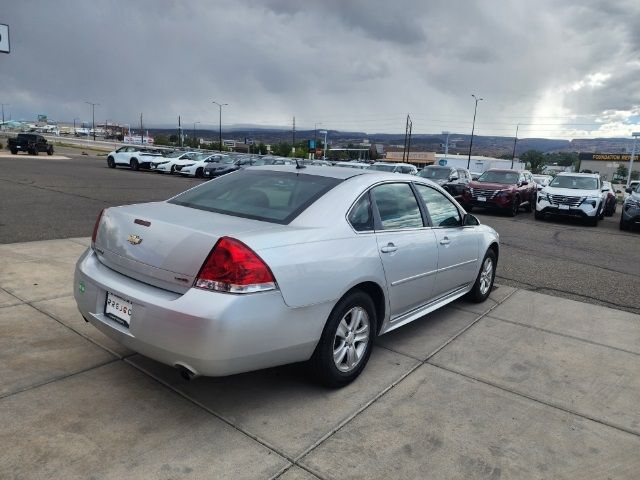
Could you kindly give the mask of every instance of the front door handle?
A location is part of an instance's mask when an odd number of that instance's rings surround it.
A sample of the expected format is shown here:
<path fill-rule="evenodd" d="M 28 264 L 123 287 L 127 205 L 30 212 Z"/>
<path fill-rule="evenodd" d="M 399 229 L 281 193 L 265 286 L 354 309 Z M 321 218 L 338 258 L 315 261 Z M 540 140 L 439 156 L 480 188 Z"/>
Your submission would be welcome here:
<path fill-rule="evenodd" d="M 448 237 L 445 237 L 441 239 L 440 242 L 441 245 L 446 245 L 450 244 L 450 239 L 449 241 Z"/>
<path fill-rule="evenodd" d="M 391 242 L 390 242 L 385 246 L 381 247 L 381 252 L 384 253 L 391 253 L 396 251 L 397 249 L 397 247 Z"/>

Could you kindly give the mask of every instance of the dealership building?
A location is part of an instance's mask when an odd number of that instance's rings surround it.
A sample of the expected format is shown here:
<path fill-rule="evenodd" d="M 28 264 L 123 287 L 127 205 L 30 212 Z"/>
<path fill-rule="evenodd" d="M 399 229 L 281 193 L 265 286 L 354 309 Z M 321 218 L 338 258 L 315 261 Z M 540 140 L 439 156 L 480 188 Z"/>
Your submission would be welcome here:
<path fill-rule="evenodd" d="M 599 173 L 605 180 L 611 180 L 615 174 L 620 165 L 624 165 L 628 172 L 629 169 L 631 154 L 623 153 L 607 154 L 609 153 L 579 153 L 580 171 L 588 170 L 595 173 Z M 640 163 L 638 160 L 638 154 L 634 157 L 633 171 L 640 172 Z"/>

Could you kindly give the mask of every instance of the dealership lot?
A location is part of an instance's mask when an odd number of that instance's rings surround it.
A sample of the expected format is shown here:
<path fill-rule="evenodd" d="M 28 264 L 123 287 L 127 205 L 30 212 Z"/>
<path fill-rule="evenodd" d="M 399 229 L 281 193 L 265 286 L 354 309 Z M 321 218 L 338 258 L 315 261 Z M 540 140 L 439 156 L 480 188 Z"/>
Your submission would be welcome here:
<path fill-rule="evenodd" d="M 616 214 L 601 221 L 598 227 L 587 227 L 576 219 L 535 221 L 532 214 L 522 213 L 514 218 L 474 209 L 482 222 L 494 227 L 501 235 L 501 253 L 496 280 L 503 284 L 629 311 L 640 314 L 640 296 L 637 286 L 640 261 L 640 232 L 623 232 L 618 229 L 620 205 Z M 120 204 L 162 200 L 198 184 L 201 180 L 158 174 L 145 171 L 134 172 L 125 168 L 107 169 L 105 157 L 78 155 L 79 150 L 57 147 L 56 152 L 71 159 L 52 161 L 42 156 L 30 160 L 27 156 L 0 158 L 0 201 L 4 207 L 0 213 L 0 243 L 8 243 L 85 236 L 89 235 L 96 217 L 102 208 Z"/>
<path fill-rule="evenodd" d="M 572 221 L 535 221 L 530 213 L 513 218 L 479 212 L 480 219 L 500 231 L 502 243 L 496 289 L 483 305 L 460 301 L 378 339 L 369 367 L 352 385 L 333 391 L 311 384 L 302 366 L 294 365 L 222 378 L 199 378 L 187 383 L 174 369 L 145 358 L 111 341 L 82 319 L 73 301 L 73 264 L 89 243 L 88 234 L 97 213 L 105 206 L 164 199 L 201 181 L 123 169 L 109 170 L 104 157 L 80 156 L 69 150 L 67 160 L 0 158 L 0 194 L 3 205 L 0 221 L 0 405 L 1 442 L 0 478 L 280 478 L 284 479 L 419 478 L 636 478 L 640 462 L 640 412 L 636 406 L 640 388 L 640 305 L 637 285 L 640 260 L 640 233 L 617 230 L 617 215 L 594 228 Z"/>

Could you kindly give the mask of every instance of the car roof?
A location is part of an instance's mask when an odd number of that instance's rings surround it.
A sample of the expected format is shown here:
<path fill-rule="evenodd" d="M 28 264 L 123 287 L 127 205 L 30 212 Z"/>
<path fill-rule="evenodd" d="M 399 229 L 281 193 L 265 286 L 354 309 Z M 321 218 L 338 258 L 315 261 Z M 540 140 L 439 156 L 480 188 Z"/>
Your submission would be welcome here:
<path fill-rule="evenodd" d="M 413 167 L 414 165 L 408 163 L 400 162 L 376 162 L 371 165 L 388 165 L 392 166 L 399 165 L 407 166 L 411 166 Z"/>
<path fill-rule="evenodd" d="M 588 173 L 567 172 L 562 172 L 558 173 L 558 176 L 570 176 L 583 177 L 596 178 L 600 178 L 600 174 Z"/>

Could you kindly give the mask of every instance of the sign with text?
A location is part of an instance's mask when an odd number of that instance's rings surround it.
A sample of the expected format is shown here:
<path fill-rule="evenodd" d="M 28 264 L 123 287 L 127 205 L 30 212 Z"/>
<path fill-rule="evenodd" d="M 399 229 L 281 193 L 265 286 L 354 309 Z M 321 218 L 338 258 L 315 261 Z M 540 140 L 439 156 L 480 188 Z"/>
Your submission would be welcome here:
<path fill-rule="evenodd" d="M 140 144 L 142 143 L 147 144 L 154 144 L 154 138 L 147 135 L 142 140 L 141 136 L 137 135 L 130 135 L 128 136 L 124 136 L 123 141 L 125 142 L 123 143 Z"/>
<path fill-rule="evenodd" d="M 0 52 L 5 53 L 10 53 L 9 32 L 9 26 L 5 24 L 0 24 Z"/>
<path fill-rule="evenodd" d="M 579 153 L 579 160 L 588 160 L 616 162 L 626 162 L 630 161 L 631 155 L 632 154 L 622 153 L 609 154 L 603 153 Z M 636 160 L 638 156 L 636 153 Z"/>

